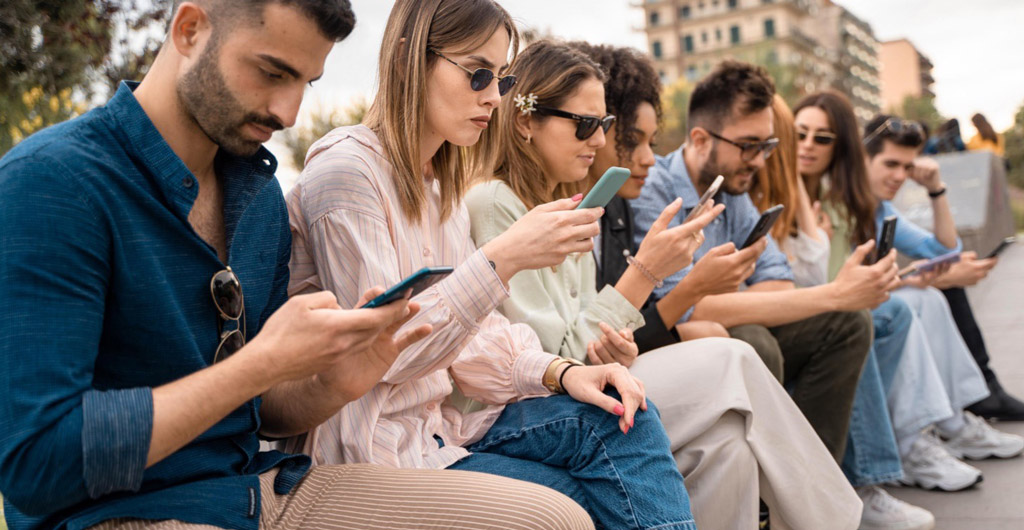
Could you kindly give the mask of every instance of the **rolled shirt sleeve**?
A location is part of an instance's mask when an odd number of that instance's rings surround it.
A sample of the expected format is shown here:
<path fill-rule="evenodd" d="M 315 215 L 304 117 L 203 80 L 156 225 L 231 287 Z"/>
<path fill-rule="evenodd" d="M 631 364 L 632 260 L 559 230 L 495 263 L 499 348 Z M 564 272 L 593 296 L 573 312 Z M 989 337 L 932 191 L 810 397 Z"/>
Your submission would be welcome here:
<path fill-rule="evenodd" d="M 150 388 L 101 391 L 93 387 L 93 369 L 101 352 L 100 337 L 104 319 L 111 244 L 110 227 L 106 226 L 68 168 L 61 162 L 39 153 L 0 163 L 0 233 L 0 304 L 4 309 L 0 317 L 0 386 L 7 391 L 0 409 L 0 491 L 25 514 L 46 513 L 115 491 L 136 491 L 141 485 L 152 432 L 153 410 Z"/>

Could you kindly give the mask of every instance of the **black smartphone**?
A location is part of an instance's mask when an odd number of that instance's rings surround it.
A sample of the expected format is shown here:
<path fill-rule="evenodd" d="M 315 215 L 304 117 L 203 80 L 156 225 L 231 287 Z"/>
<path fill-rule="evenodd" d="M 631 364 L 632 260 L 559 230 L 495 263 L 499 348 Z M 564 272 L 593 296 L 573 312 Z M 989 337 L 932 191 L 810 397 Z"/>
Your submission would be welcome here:
<path fill-rule="evenodd" d="M 898 218 L 894 215 L 884 218 L 881 231 L 877 239 L 875 258 L 871 263 L 875 263 L 885 257 L 892 250 L 894 243 L 896 225 Z"/>
<path fill-rule="evenodd" d="M 743 244 L 740 248 L 740 250 L 744 249 L 752 245 L 759 239 L 766 236 L 770 231 L 773 226 L 784 209 L 784 205 L 779 204 L 772 207 L 763 212 L 761 216 Z"/>
<path fill-rule="evenodd" d="M 987 259 L 996 257 L 1013 244 L 1018 240 L 1014 237 L 1008 237 L 1001 241 L 997 247 L 988 255 L 984 258 Z"/>
<path fill-rule="evenodd" d="M 450 267 L 424 267 L 388 289 L 383 293 L 365 304 L 360 308 L 374 308 L 386 305 L 405 297 L 411 298 L 440 281 L 452 273 L 454 269 Z"/>

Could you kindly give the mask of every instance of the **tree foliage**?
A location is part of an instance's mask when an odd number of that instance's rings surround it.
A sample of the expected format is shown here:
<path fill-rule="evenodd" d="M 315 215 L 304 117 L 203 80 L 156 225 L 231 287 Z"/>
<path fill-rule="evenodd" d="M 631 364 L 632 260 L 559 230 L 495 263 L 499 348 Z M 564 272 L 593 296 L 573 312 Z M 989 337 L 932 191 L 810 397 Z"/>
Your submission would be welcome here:
<path fill-rule="evenodd" d="M 1024 188 L 1024 104 L 1022 104 L 1015 116 L 1014 125 L 1004 132 L 1005 144 L 1005 155 L 1009 166 L 1008 181 L 1013 185 L 1019 188 Z"/>
<path fill-rule="evenodd" d="M 682 76 L 675 82 L 664 87 L 661 98 L 662 108 L 662 120 L 661 129 L 658 136 L 658 145 L 655 150 L 657 154 L 664 155 L 676 149 L 687 140 L 687 125 L 689 101 L 694 86 Z"/>
<path fill-rule="evenodd" d="M 917 121 L 923 123 L 934 133 L 947 119 L 939 112 L 934 103 L 934 97 L 925 95 L 919 96 L 908 95 L 904 99 L 899 114 L 903 118 Z"/>
<path fill-rule="evenodd" d="M 163 26 L 169 14 L 167 3 L 157 0 L 3 0 L 0 4 L 0 155 L 23 138 L 41 128 L 67 119 L 85 110 L 95 98 L 109 96 L 119 79 L 140 79 L 155 56 Z"/>
<path fill-rule="evenodd" d="M 326 109 L 321 106 L 315 108 L 307 114 L 307 124 L 290 128 L 282 132 L 282 140 L 289 153 L 291 163 L 295 168 L 300 170 L 304 167 L 305 157 L 312 144 L 337 127 L 361 123 L 369 105 L 365 99 L 355 99 L 349 107 L 343 108 Z"/>

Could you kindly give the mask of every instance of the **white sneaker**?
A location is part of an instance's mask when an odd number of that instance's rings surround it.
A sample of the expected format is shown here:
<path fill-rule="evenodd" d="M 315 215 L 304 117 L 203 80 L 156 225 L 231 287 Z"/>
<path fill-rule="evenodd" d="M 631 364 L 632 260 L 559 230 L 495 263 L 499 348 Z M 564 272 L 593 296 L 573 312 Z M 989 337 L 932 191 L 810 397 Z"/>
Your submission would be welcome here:
<path fill-rule="evenodd" d="M 965 426 L 959 434 L 944 440 L 944 445 L 951 454 L 959 458 L 978 460 L 995 457 L 1000 458 L 1010 458 L 1021 454 L 1024 449 L 1024 438 L 1019 436 L 999 431 L 992 427 L 987 422 L 968 411 L 964 411 Z"/>
<path fill-rule="evenodd" d="M 859 530 L 932 530 L 935 526 L 935 519 L 931 512 L 919 507 L 911 505 L 894 497 L 880 487 L 876 486 L 857 487 L 857 492 L 863 503 L 863 511 Z"/>
<path fill-rule="evenodd" d="M 937 489 L 947 491 L 959 491 L 970 487 L 982 481 L 981 471 L 956 459 L 944 448 L 939 440 L 930 432 L 924 432 L 914 443 L 909 454 L 902 457 L 904 477 L 899 480 L 903 485 L 916 486 L 926 489 Z"/>

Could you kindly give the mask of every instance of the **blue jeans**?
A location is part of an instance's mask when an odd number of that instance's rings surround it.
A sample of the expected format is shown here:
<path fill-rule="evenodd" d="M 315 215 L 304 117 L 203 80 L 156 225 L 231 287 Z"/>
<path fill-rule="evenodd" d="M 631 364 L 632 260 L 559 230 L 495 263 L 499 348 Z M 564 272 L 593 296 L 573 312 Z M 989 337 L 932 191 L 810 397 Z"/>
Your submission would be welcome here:
<path fill-rule="evenodd" d="M 892 297 L 872 311 L 874 330 L 874 341 L 857 388 L 846 449 L 841 467 L 853 486 L 875 485 L 902 477 L 902 466 L 887 403 L 886 384 L 891 382 L 904 350 L 913 315 L 908 305 L 898 298 Z"/>
<path fill-rule="evenodd" d="M 637 411 L 633 426 L 625 436 L 618 428 L 618 418 L 595 406 L 579 402 L 568 396 L 558 396 L 526 400 L 508 405 L 495 423 L 481 440 L 467 447 L 473 454 L 451 465 L 449 469 L 484 472 L 540 484 L 557 490 L 576 501 L 590 514 L 598 528 L 623 529 L 696 530 L 696 525 L 691 512 L 689 498 L 670 450 L 669 441 L 653 404 L 648 401 L 648 412 Z M 611 391 L 609 395 L 619 399 L 618 394 Z"/>

